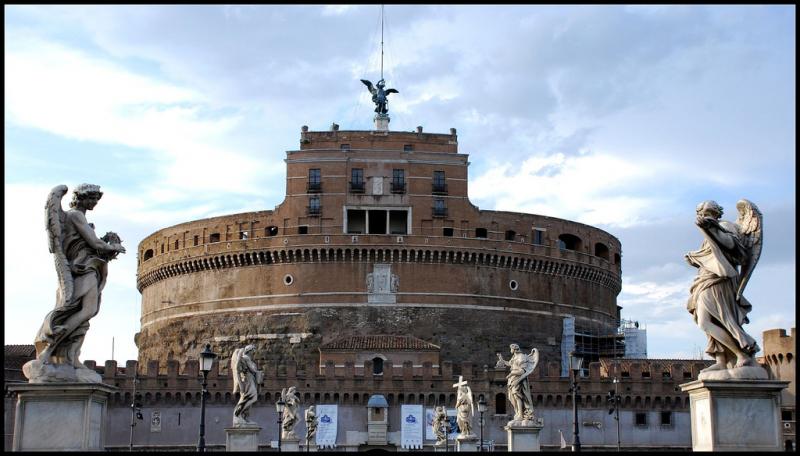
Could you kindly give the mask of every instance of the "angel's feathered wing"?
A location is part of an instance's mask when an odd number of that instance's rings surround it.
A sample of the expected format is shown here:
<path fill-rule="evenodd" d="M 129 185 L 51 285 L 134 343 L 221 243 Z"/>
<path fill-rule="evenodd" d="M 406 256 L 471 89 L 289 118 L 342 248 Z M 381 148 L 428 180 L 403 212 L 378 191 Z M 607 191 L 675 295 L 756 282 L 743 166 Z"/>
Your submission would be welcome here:
<path fill-rule="evenodd" d="M 763 218 L 762 214 L 756 205 L 747 199 L 740 199 L 736 205 L 739 215 L 736 222 L 738 226 L 742 245 L 743 245 L 746 255 L 741 267 L 740 281 L 736 297 L 737 300 L 741 299 L 742 294 L 760 257 L 762 247 L 763 235 L 762 231 L 763 225 Z"/>
<path fill-rule="evenodd" d="M 539 360 L 539 354 L 538 349 L 534 348 L 533 348 L 531 353 L 529 356 L 532 361 L 532 365 L 531 372 L 537 367 Z"/>
<path fill-rule="evenodd" d="M 74 285 L 69 262 L 63 249 L 64 230 L 64 226 L 66 222 L 66 214 L 62 209 L 61 204 L 61 200 L 67 192 L 67 186 L 60 185 L 53 188 L 48 196 L 45 208 L 46 230 L 48 234 L 48 242 L 49 250 L 54 256 L 55 263 L 59 286 L 57 296 L 56 308 L 62 307 L 70 303 L 73 295 Z"/>
<path fill-rule="evenodd" d="M 230 368 L 232 371 L 232 375 L 234 382 L 233 393 L 239 392 L 241 390 L 240 383 L 240 367 L 241 353 L 241 349 L 235 349 L 232 355 L 230 364 Z"/>
<path fill-rule="evenodd" d="M 370 81 L 361 79 L 361 82 L 365 84 L 370 92 L 374 94 L 375 92 L 375 88 L 374 90 L 373 85 Z"/>
<path fill-rule="evenodd" d="M 470 405 L 470 416 L 474 416 L 475 412 L 474 411 L 474 403 L 473 396 L 471 388 L 467 387 L 466 399 L 467 399 Z"/>
<path fill-rule="evenodd" d="M 281 399 L 285 404 L 287 397 L 287 393 L 286 395 L 287 389 L 285 388 L 283 388 L 281 392 Z"/>
<path fill-rule="evenodd" d="M 385 94 L 387 95 L 391 93 L 398 93 L 400 92 L 393 88 L 392 88 L 385 90 Z"/>

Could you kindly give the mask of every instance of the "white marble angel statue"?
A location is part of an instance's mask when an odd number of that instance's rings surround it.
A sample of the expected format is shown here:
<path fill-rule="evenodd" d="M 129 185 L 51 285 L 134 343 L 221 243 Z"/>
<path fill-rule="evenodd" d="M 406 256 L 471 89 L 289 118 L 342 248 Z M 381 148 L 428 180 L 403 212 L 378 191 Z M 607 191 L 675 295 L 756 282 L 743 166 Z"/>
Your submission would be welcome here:
<path fill-rule="evenodd" d="M 437 440 L 434 446 L 444 446 L 446 441 L 446 433 L 448 430 L 448 424 L 445 406 L 437 406 L 432 420 L 432 427 Z"/>
<path fill-rule="evenodd" d="M 309 446 L 310 444 L 315 438 L 316 433 L 318 425 L 318 420 L 315 411 L 315 405 L 310 405 L 305 412 L 306 434 L 306 446 Z"/>
<path fill-rule="evenodd" d="M 507 377 L 508 398 L 514 410 L 514 417 L 512 421 L 530 421 L 534 419 L 534 414 L 533 405 L 529 382 L 528 378 L 538 364 L 539 358 L 539 354 L 537 349 L 533 348 L 530 354 L 521 353 L 519 345 L 515 344 L 511 344 L 510 349 L 512 356 L 508 361 L 505 361 L 500 353 L 497 353 L 498 361 L 496 366 L 505 366 L 510 367 L 510 371 Z"/>
<path fill-rule="evenodd" d="M 458 388 L 456 401 L 457 419 L 457 425 L 460 431 L 458 438 L 463 439 L 473 437 L 471 418 L 474 416 L 474 402 L 471 388 L 467 385 L 467 381 L 463 380 L 463 376 L 459 376 L 459 381 L 453 387 Z"/>
<path fill-rule="evenodd" d="M 281 398 L 285 405 L 282 417 L 282 439 L 286 440 L 291 439 L 298 439 L 294 431 L 294 428 L 299 419 L 299 405 L 300 399 L 295 386 L 290 386 L 292 387 L 282 389 Z"/>
<path fill-rule="evenodd" d="M 743 325 L 749 322 L 747 315 L 753 307 L 742 294 L 760 257 L 762 245 L 762 215 L 756 205 L 745 199 L 740 199 L 736 205 L 739 215 L 735 223 L 722 220 L 723 208 L 714 201 L 704 201 L 696 207 L 696 224 L 705 238 L 699 250 L 687 253 L 684 258 L 692 266 L 698 268 L 698 274 L 691 286 L 687 309 L 699 327 L 706 333 L 709 341 L 705 351 L 715 359 L 716 363 L 700 372 L 698 379 L 767 378 L 767 372 L 756 363 L 754 356 L 759 349 L 755 339 L 744 331 Z"/>
<path fill-rule="evenodd" d="M 249 421 L 248 418 L 251 406 L 258 400 L 258 386 L 263 380 L 263 372 L 258 370 L 255 361 L 251 358 L 256 346 L 251 344 L 243 348 L 235 349 L 231 358 L 231 366 L 234 382 L 233 393 L 239 392 L 240 396 L 239 400 L 234 409 L 233 418 L 233 426 L 237 427 L 256 426 L 256 423 Z"/>
<path fill-rule="evenodd" d="M 74 189 L 69 211 L 62 211 L 61 200 L 68 190 L 65 185 L 56 186 L 51 190 L 45 206 L 46 226 L 50 251 L 54 256 L 58 282 L 55 307 L 46 317 L 34 340 L 37 358 L 23 365 L 23 371 L 30 382 L 101 382 L 100 376 L 83 365 L 79 360 L 80 350 L 89 327 L 89 320 L 99 313 L 102 291 L 106 282 L 108 262 L 125 252 L 118 235 L 110 231 L 100 239 L 95 233 L 94 226 L 86 220 L 86 212 L 93 209 L 103 195 L 98 185 L 82 184 Z"/>

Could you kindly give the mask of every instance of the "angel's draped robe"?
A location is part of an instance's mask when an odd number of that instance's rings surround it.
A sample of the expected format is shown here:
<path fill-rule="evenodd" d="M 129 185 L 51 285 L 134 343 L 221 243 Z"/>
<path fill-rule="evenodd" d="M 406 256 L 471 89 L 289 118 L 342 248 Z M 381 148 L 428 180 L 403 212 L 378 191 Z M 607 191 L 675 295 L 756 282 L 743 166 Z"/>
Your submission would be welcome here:
<path fill-rule="evenodd" d="M 697 323 L 697 311 L 700 307 L 715 319 L 715 323 L 729 333 L 743 351 L 758 350 L 756 341 L 744 331 L 742 325 L 749 322 L 747 315 L 753 307 L 743 295 L 738 301 L 736 295 L 739 283 L 739 275 L 733 254 L 722 246 L 705 230 L 700 228 L 705 238 L 699 250 L 690 252 L 686 256 L 691 265 L 699 268 L 698 275 L 694 280 L 690 289 L 691 294 L 686 307 Z M 705 351 L 712 357 L 725 352 L 724 346 L 708 334 L 708 344 Z M 720 236 L 727 236 L 735 244 L 740 241 L 728 222 L 722 222 L 721 226 L 725 231 L 720 230 Z"/>

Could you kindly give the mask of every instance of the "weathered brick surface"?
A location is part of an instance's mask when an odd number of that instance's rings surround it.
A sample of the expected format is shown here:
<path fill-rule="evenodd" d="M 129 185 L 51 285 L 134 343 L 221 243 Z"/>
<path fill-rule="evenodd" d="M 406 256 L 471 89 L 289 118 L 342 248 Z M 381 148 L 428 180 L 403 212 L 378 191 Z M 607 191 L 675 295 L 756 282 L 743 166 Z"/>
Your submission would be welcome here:
<path fill-rule="evenodd" d="M 349 335 L 408 334 L 440 346 L 442 359 L 457 363 L 493 364 L 498 351 L 506 353 L 509 342 L 536 347 L 557 359 L 563 316 L 575 315 L 576 324 L 613 331 L 617 323 L 616 297 L 620 290 L 620 242 L 609 233 L 587 225 L 542 215 L 480 210 L 467 197 L 467 155 L 458 153 L 457 134 L 355 131 L 302 132 L 300 150 L 287 152 L 287 198 L 273 210 L 236 214 L 183 223 L 154 232 L 139 244 L 138 286 L 142 294 L 142 332 L 136 336 L 140 359 L 185 361 L 196 356 L 206 342 L 224 357 L 244 343 L 255 343 L 265 359 L 282 363 L 292 359 L 304 365 L 318 357 L 319 345 Z M 409 209 L 411 231 L 403 235 L 345 233 L 345 207 Z M 388 264 L 400 283 L 392 305 L 368 304 L 366 278 L 377 263 Z M 365 193 L 350 193 L 349 185 L 352 168 L 364 169 Z M 405 170 L 406 191 L 397 195 L 389 192 L 393 169 Z M 321 169 L 321 192 L 308 194 L 308 169 Z M 432 195 L 433 171 L 445 171 L 446 195 Z M 311 196 L 321 198 L 322 216 L 310 217 L 306 211 Z M 432 217 L 433 199 L 445 199 L 447 216 Z M 558 238 L 565 235 L 578 237 L 573 250 L 559 249 Z M 533 245 L 534 229 L 544 230 L 543 245 Z M 487 230 L 487 238 L 476 238 L 477 227 Z M 373 193 L 379 180 L 384 185 L 382 194 Z M 298 234 L 299 226 L 307 226 L 308 234 Z M 452 236 L 444 236 L 444 227 L 452 228 Z"/>

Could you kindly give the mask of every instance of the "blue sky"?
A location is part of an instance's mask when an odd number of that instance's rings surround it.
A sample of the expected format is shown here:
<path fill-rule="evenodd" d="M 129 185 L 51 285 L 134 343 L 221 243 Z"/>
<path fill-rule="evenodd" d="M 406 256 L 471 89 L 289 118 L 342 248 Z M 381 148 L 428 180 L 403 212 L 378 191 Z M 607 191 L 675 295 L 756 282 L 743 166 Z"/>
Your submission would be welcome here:
<path fill-rule="evenodd" d="M 660 358 L 697 358 L 706 340 L 684 308 L 694 270 L 683 262 L 683 253 L 698 248 L 702 239 L 693 222 L 696 203 L 716 199 L 726 209 L 725 219 L 736 220 L 735 201 L 748 197 L 764 214 L 764 251 L 745 294 L 754 306 L 747 330 L 760 341 L 762 330 L 795 327 L 796 16 L 794 6 L 437 6 L 391 5 L 386 6 L 384 78 L 401 93 L 390 96 L 391 129 L 410 131 L 421 125 L 428 133 L 458 129 L 460 152 L 469 154 L 469 196 L 479 208 L 537 213 L 593 224 L 619 237 L 623 247 L 623 317 L 640 321 L 648 330 L 649 356 Z M 106 195 L 88 217 L 100 232 L 117 231 L 130 252 L 112 264 L 99 315 L 92 320 L 81 359 L 110 360 L 113 336 L 117 361 L 136 358 L 133 335 L 139 330 L 140 295 L 135 287 L 135 248 L 146 235 L 171 224 L 218 215 L 273 208 L 282 201 L 285 188 L 285 151 L 297 149 L 301 125 L 324 131 L 335 121 L 344 129 L 371 129 L 372 105 L 360 79 L 378 80 L 380 71 L 380 6 L 25 6 L 5 6 L 5 344 L 29 344 L 53 304 L 57 278 L 47 248 L 42 209 L 49 190 L 57 184 L 99 183 Z"/>

